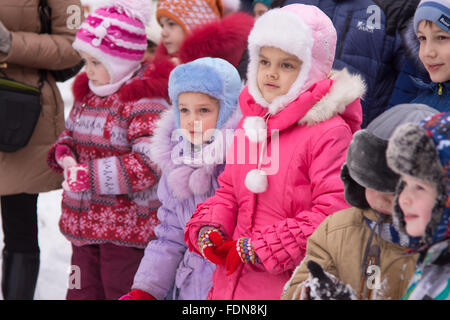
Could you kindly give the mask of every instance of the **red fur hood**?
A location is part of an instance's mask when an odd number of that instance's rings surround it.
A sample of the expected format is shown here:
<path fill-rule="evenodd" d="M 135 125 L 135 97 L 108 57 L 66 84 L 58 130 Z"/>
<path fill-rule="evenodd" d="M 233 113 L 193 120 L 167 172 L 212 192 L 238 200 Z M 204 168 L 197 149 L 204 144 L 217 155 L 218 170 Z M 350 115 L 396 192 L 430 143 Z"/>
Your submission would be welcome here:
<path fill-rule="evenodd" d="M 186 37 L 180 48 L 178 56 L 182 64 L 186 63 L 202 57 L 213 57 L 225 59 L 236 67 L 238 64 L 247 46 L 247 39 L 254 23 L 254 18 L 249 14 L 242 12 L 238 12 L 227 16 L 219 21 L 206 24 L 196 29 Z M 156 56 L 170 56 L 161 42 L 157 49 Z"/>
<path fill-rule="evenodd" d="M 168 92 L 168 81 L 170 73 L 174 66 L 167 57 L 159 57 L 150 62 L 142 62 L 142 68 L 135 77 L 121 87 L 118 93 L 119 97 L 122 102 L 136 101 L 142 98 L 163 98 L 169 101 Z M 77 76 L 74 82 L 72 90 L 76 101 L 81 101 L 90 92 L 87 75 L 84 71 Z"/>

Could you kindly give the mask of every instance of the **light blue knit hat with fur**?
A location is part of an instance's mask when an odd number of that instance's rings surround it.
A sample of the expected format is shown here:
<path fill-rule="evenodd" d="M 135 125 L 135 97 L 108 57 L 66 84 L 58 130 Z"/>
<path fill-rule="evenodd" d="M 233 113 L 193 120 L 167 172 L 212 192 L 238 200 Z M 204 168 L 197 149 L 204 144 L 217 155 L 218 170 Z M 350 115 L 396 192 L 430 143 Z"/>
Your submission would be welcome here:
<path fill-rule="evenodd" d="M 168 89 L 170 98 L 174 109 L 177 128 L 180 128 L 180 116 L 178 106 L 178 95 L 185 92 L 200 92 L 208 95 L 220 101 L 220 108 L 217 121 L 216 128 L 221 128 L 228 120 L 235 110 L 238 104 L 238 98 L 242 88 L 241 80 L 238 72 L 236 68 L 228 62 L 219 58 L 203 57 L 188 63 L 177 66 L 170 74 Z"/>

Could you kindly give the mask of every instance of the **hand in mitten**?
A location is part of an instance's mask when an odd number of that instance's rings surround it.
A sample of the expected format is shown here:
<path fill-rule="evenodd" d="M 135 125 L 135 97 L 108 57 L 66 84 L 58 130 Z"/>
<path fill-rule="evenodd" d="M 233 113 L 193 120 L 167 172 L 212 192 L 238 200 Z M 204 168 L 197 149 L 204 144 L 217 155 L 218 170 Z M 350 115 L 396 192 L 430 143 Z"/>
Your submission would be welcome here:
<path fill-rule="evenodd" d="M 226 254 L 223 254 L 223 251 L 217 253 L 217 248 L 224 243 L 224 237 L 220 230 L 216 228 L 209 226 L 205 226 L 199 231 L 198 246 L 201 253 L 206 259 L 215 264 L 221 264 L 225 263 Z"/>
<path fill-rule="evenodd" d="M 56 147 L 55 152 L 55 159 L 59 166 L 64 169 L 67 167 L 76 165 L 77 163 L 70 148 L 67 145 L 61 144 Z"/>
<path fill-rule="evenodd" d="M 350 286 L 345 284 L 339 280 L 334 276 L 326 272 L 324 272 L 321 266 L 315 262 L 310 259 L 307 263 L 307 267 L 310 273 L 310 277 L 305 284 L 305 289 L 309 294 L 309 298 L 312 300 L 357 300 L 354 292 Z"/>
<path fill-rule="evenodd" d="M 9 52 L 11 48 L 11 35 L 8 29 L 6 29 L 6 28 L 0 20 L 0 51 L 4 53 L 9 53 Z"/>
<path fill-rule="evenodd" d="M 70 166 L 64 169 L 64 174 L 65 180 L 62 184 L 63 189 L 67 191 L 74 192 L 80 192 L 85 191 L 89 189 L 89 181 L 88 168 L 87 164 L 78 164 L 73 166 Z"/>
<path fill-rule="evenodd" d="M 130 292 L 124 295 L 117 300 L 158 300 L 150 294 L 146 292 L 139 289 L 132 289 Z"/>
<path fill-rule="evenodd" d="M 257 256 L 250 239 L 251 238 L 241 237 L 236 241 L 232 241 L 235 250 L 229 250 L 228 254 L 226 258 L 225 266 L 227 271 L 227 275 L 232 274 L 241 263 L 249 263 L 256 264 L 260 262 Z"/>

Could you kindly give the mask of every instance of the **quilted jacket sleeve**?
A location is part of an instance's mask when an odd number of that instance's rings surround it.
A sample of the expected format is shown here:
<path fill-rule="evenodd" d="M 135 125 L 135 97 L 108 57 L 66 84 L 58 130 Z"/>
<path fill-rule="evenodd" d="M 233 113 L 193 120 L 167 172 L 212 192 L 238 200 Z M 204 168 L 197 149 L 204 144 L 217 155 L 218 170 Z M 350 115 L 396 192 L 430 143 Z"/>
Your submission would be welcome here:
<path fill-rule="evenodd" d="M 275 224 L 266 226 L 254 231 L 251 237 L 254 249 L 268 271 L 272 273 L 279 273 L 294 269 L 305 256 L 307 239 L 327 216 L 342 209 L 349 207 L 344 198 L 344 186 L 340 178 L 340 171 L 345 159 L 347 148 L 351 140 L 352 135 L 348 127 L 338 126 L 326 131 L 327 135 L 320 135 L 311 145 L 311 161 L 309 167 L 309 174 L 312 193 L 311 198 L 312 204 L 310 210 L 299 211 L 294 217 L 282 220 Z"/>
<path fill-rule="evenodd" d="M 167 184 L 166 176 L 163 175 L 158 185 L 158 198 L 162 201 L 162 205 L 158 210 L 157 216 L 161 223 L 155 228 L 156 240 L 150 241 L 145 250 L 146 251 L 134 278 L 133 289 L 139 289 L 149 293 L 159 300 L 163 300 L 166 297 L 174 282 L 177 268 L 180 263 L 187 248 L 183 238 L 184 234 L 180 221 L 176 212 L 175 201 L 172 201 L 173 197 L 170 193 Z"/>

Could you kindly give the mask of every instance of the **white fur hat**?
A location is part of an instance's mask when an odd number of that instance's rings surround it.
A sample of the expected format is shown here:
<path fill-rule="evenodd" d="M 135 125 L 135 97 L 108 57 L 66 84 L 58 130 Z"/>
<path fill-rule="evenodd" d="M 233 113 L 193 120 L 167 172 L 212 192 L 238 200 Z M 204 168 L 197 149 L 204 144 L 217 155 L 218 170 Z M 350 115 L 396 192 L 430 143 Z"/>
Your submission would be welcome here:
<path fill-rule="evenodd" d="M 331 71 L 336 49 L 337 34 L 332 22 L 327 15 L 315 6 L 299 4 L 293 4 L 284 7 L 270 10 L 257 19 L 248 39 L 249 61 L 247 77 L 249 92 L 257 103 L 267 108 L 271 114 L 275 114 L 298 97 L 300 93 L 308 89 L 312 84 L 327 77 Z M 300 73 L 287 94 L 276 98 L 269 104 L 262 95 L 257 84 L 257 77 L 260 48 L 264 46 L 269 46 L 278 48 L 290 54 L 297 56 L 302 62 Z"/>
<path fill-rule="evenodd" d="M 332 22 L 321 10 L 314 6 L 299 4 L 293 4 L 280 8 L 270 10 L 257 19 L 248 39 L 249 63 L 247 72 L 248 86 L 249 93 L 258 104 L 268 109 L 268 113 L 273 115 L 277 113 L 294 100 L 303 92 L 315 83 L 328 77 L 331 71 L 335 54 L 337 34 Z M 276 47 L 299 58 L 302 62 L 301 69 L 298 76 L 286 94 L 275 98 L 271 103 L 267 102 L 258 88 L 257 79 L 260 49 L 265 46 Z M 261 117 L 246 117 L 242 125 L 248 138 L 251 142 L 265 143 L 267 138 L 266 129 L 266 120 Z M 268 182 L 266 173 L 258 167 L 247 174 L 245 184 L 248 189 L 255 193 L 263 193 L 267 188 Z"/>

